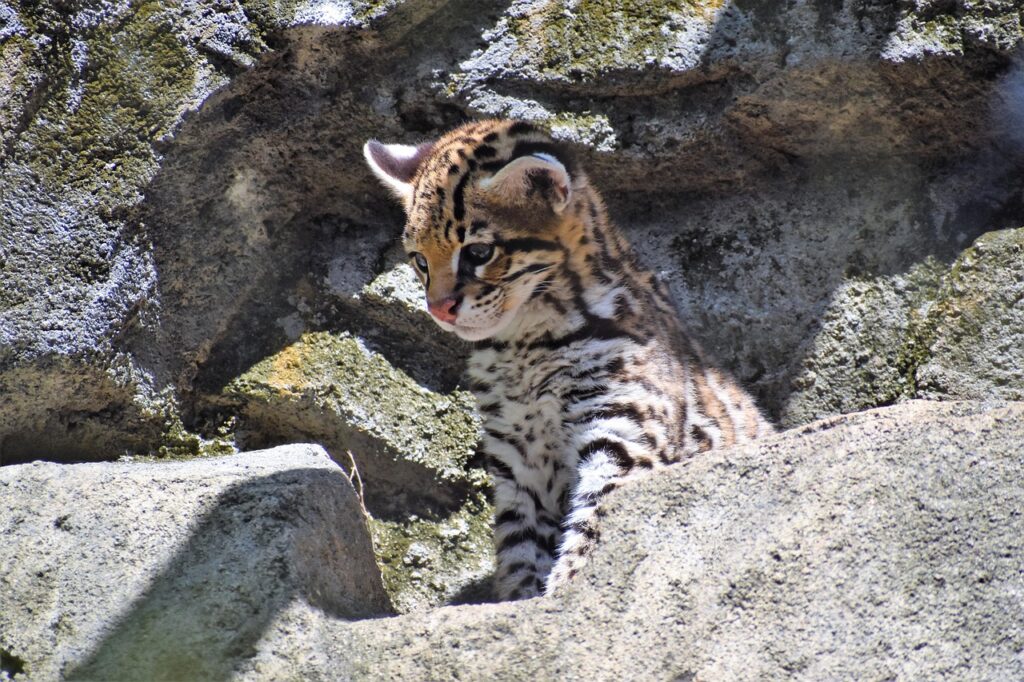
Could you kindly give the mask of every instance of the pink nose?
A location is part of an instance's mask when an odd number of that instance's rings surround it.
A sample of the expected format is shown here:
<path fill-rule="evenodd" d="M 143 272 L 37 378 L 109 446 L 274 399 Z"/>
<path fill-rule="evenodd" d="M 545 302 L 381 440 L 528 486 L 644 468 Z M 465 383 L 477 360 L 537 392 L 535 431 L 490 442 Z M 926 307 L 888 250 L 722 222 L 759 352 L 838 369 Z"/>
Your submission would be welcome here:
<path fill-rule="evenodd" d="M 449 296 L 437 302 L 433 302 L 428 299 L 427 304 L 428 311 L 439 320 L 450 324 L 455 322 L 457 315 L 457 309 L 462 299 L 462 296 Z"/>

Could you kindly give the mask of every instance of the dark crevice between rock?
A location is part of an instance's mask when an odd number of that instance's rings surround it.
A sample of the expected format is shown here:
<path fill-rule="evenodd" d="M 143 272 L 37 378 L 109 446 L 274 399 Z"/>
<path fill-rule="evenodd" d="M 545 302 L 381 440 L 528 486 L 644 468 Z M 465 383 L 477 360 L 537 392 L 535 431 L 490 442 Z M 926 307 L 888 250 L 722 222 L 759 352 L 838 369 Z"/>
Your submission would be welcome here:
<path fill-rule="evenodd" d="M 12 678 L 17 675 L 26 673 L 25 666 L 26 664 L 24 660 L 5 649 L 0 649 L 0 672 L 5 673 L 7 677 Z"/>

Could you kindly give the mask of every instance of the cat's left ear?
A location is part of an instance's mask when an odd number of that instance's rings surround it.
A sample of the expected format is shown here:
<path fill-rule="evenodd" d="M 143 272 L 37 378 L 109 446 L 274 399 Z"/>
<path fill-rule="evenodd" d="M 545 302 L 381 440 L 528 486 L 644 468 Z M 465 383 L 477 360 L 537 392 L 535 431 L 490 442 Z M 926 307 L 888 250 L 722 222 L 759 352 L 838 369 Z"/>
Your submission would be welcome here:
<path fill-rule="evenodd" d="M 539 152 L 528 156 L 522 156 L 508 163 L 493 176 L 482 180 L 479 184 L 480 188 L 500 197 L 508 203 L 515 204 L 524 204 L 539 199 L 545 200 L 556 214 L 561 214 L 569 204 L 572 192 L 570 176 L 564 164 L 552 154 Z"/>
<path fill-rule="evenodd" d="M 419 167 L 429 155 L 434 145 L 431 141 L 416 146 L 399 144 L 385 144 L 375 140 L 370 140 L 364 145 L 363 152 L 367 163 L 376 176 L 403 201 L 407 202 L 411 199 L 413 191 L 412 181 Z"/>

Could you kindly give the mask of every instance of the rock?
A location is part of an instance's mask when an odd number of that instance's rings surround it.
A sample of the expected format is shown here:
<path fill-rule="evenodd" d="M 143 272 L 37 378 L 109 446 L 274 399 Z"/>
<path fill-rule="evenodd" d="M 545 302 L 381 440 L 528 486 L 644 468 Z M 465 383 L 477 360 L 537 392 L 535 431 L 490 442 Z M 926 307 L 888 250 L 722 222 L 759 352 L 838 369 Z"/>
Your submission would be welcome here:
<path fill-rule="evenodd" d="M 232 421 L 208 401 L 239 375 L 310 331 L 344 330 L 371 341 L 400 369 L 431 389 L 447 392 L 457 384 L 464 352 L 415 312 L 394 244 L 402 214 L 362 165 L 358 147 L 369 136 L 414 143 L 470 116 L 515 115 L 547 122 L 558 136 L 578 144 L 584 162 L 648 263 L 669 281 L 688 324 L 728 369 L 750 385 L 769 412 L 786 426 L 918 394 L 914 359 L 900 355 L 925 288 L 935 288 L 959 253 L 983 233 L 1024 224 L 1020 199 L 1024 73 L 1014 57 L 1023 33 L 1015 2 L 831 3 L 793 2 L 770 11 L 759 2 L 581 3 L 570 11 L 548 2 L 242 3 L 227 9 L 192 0 L 169 7 L 70 3 L 59 12 L 33 7 L 4 10 L 0 218 L 0 457 L 7 464 L 36 456 L 78 461 L 171 447 L 182 428 L 209 437 Z"/>
<path fill-rule="evenodd" d="M 207 679 L 225 677 L 240 659 L 254 656 L 267 632 L 330 615 L 341 620 L 377 616 L 390 612 L 357 497 L 345 475 L 318 446 L 296 445 L 221 458 L 171 462 L 129 462 L 65 465 L 38 462 L 0 469 L 2 547 L 0 553 L 0 658 L 14 679 Z M 308 647 L 298 632 L 272 643 L 297 654 Z"/>
<path fill-rule="evenodd" d="M 750 445 L 722 450 L 664 470 L 611 493 L 602 506 L 601 541 L 588 565 L 560 595 L 523 602 L 449 607 L 392 618 L 372 618 L 388 611 L 353 491 L 344 476 L 317 447 L 299 446 L 212 460 L 63 466 L 40 463 L 4 468 L 0 482 L 7 504 L 0 517 L 7 542 L 0 552 L 0 645 L 6 670 L 37 679 L 170 679 L 236 676 L 240 679 L 448 679 L 465 676 L 529 680 L 569 674 L 597 678 L 726 679 L 887 677 L 1018 679 L 1024 674 L 1021 578 L 1024 574 L 1023 403 L 915 402 L 822 421 Z M 430 550 L 410 542 L 407 555 L 414 565 L 430 556 Z"/>
<path fill-rule="evenodd" d="M 6 673 L 24 672 L 30 679 L 169 679 L 238 676 L 242 679 L 534 679 L 565 675 L 622 679 L 736 679 L 889 677 L 1019 679 L 1024 674 L 1021 576 L 1024 572 L 1023 402 L 907 402 L 900 406 L 817 422 L 762 441 L 702 456 L 614 491 L 602 506 L 601 543 L 581 576 L 555 597 L 513 603 L 447 607 L 387 619 L 355 620 L 388 612 L 353 489 L 321 450 L 305 445 L 221 459 L 152 464 L 26 465 L 2 469 L 4 546 L 0 555 L 0 644 Z M 415 565 L 431 553 L 413 542 L 406 556 Z"/>
<path fill-rule="evenodd" d="M 981 237 L 955 261 L 934 302 L 915 328 L 918 352 L 926 358 L 916 370 L 917 392 L 925 397 L 980 398 L 989 396 L 1012 400 L 1024 400 L 1024 228 L 989 233 Z"/>
<path fill-rule="evenodd" d="M 442 395 L 424 388 L 350 334 L 310 333 L 254 367 L 228 385 L 221 397 L 221 406 L 239 414 L 238 440 L 245 449 L 310 437 L 323 445 L 344 469 L 356 468 L 388 594 L 399 611 L 435 606 L 454 600 L 488 598 L 494 562 L 491 523 L 492 509 L 486 498 L 488 476 L 473 458 L 479 443 L 479 421 L 474 412 L 472 395 L 458 389 Z"/>
<path fill-rule="evenodd" d="M 805 679 L 920 678 L 1020 679 L 1024 675 L 1021 577 L 1024 573 L 1024 492 L 1019 483 L 1024 473 L 1024 403 L 934 403 L 916 402 L 814 423 L 757 444 L 711 453 L 611 493 L 604 507 L 599 548 L 578 579 L 557 597 L 510 604 L 442 608 L 433 612 L 358 623 L 326 622 L 321 641 L 329 665 L 294 668 L 303 679 L 329 679 L 344 671 L 358 679 L 450 679 L 458 676 L 529 680 L 567 676 L 602 679 Z"/>
<path fill-rule="evenodd" d="M 177 403 L 152 369 L 122 347 L 119 339 L 131 328 L 139 310 L 151 305 L 156 276 L 150 246 L 131 217 L 185 113 L 226 82 L 231 72 L 266 48 L 258 34 L 272 17 L 249 17 L 242 11 L 209 12 L 197 1 L 170 8 L 144 3 L 97 6 L 88 2 L 69 2 L 58 9 L 48 6 L 5 9 L 1 57 L 5 72 L 0 105 L 0 324 L 0 459 L 5 463 L 41 456 L 87 459 L 158 447 L 168 411 L 177 413 Z M 220 46 L 212 60 L 209 46 Z"/>

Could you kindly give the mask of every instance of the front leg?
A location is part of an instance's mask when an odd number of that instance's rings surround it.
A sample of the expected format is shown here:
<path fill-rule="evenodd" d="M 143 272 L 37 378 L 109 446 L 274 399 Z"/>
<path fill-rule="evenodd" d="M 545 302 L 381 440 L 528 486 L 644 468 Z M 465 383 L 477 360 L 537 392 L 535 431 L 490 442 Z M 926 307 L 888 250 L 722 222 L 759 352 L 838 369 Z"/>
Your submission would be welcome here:
<path fill-rule="evenodd" d="M 569 502 L 569 507 L 563 523 L 563 534 L 557 560 L 547 581 L 545 594 L 550 595 L 556 592 L 570 580 L 586 562 L 587 557 L 597 542 L 599 535 L 596 523 L 598 503 L 602 497 L 617 487 L 633 468 L 633 463 L 623 442 L 606 438 L 599 438 L 582 447 L 577 467 L 578 479 Z"/>
<path fill-rule="evenodd" d="M 497 595 L 501 600 L 525 599 L 542 594 L 545 580 L 553 565 L 560 534 L 558 519 L 543 504 L 540 493 L 529 486 L 518 483 L 510 467 L 495 460 L 490 467 L 494 483 L 495 523 L 495 537 L 497 557 L 496 587 Z"/>

